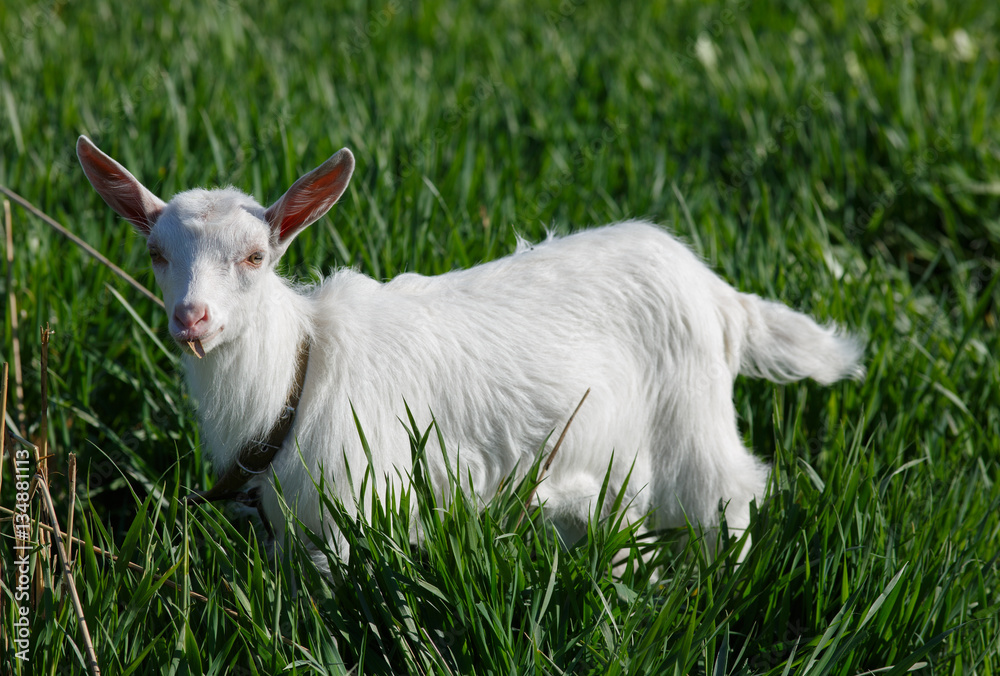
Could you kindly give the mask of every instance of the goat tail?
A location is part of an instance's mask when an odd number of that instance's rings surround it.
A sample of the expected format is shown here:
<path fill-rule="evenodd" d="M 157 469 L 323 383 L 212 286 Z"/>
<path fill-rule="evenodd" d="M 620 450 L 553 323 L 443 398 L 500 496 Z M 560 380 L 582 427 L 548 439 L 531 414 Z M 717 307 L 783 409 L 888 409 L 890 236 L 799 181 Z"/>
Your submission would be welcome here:
<path fill-rule="evenodd" d="M 745 312 L 746 323 L 739 358 L 739 372 L 745 375 L 764 378 L 776 382 L 788 382 L 811 378 L 824 385 L 846 378 L 858 380 L 865 378 L 865 369 L 861 363 L 864 347 L 860 338 L 846 333 L 834 325 L 820 326 L 813 319 L 782 304 L 765 300 L 751 294 L 740 294 L 739 298 Z"/>

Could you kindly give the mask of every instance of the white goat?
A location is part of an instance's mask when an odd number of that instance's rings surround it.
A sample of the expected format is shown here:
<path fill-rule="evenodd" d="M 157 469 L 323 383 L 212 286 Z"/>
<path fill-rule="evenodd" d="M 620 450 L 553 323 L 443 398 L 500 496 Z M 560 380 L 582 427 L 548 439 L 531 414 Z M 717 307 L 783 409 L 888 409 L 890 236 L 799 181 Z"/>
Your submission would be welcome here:
<path fill-rule="evenodd" d="M 313 481 L 322 476 L 348 507 L 356 504 L 348 476 L 359 479 L 368 465 L 352 415 L 352 405 L 369 442 L 376 489 L 397 488 L 412 469 L 404 402 L 424 426 L 435 415 L 452 467 L 477 497 L 488 499 L 509 472 L 528 469 L 548 436 L 562 427 L 587 389 L 591 391 L 535 497 L 567 539 L 582 534 L 611 463 L 610 497 L 624 489 L 627 520 L 649 514 L 648 526 L 682 526 L 687 518 L 709 528 L 717 524 L 719 499 L 727 502 L 726 522 L 736 530 L 748 526 L 750 500 L 763 494 L 769 469 L 742 445 L 732 401 L 733 382 L 738 372 L 784 382 L 810 377 L 824 384 L 849 376 L 862 378 L 861 343 L 784 306 L 732 289 L 668 232 L 644 222 L 624 222 L 524 247 L 504 259 L 434 277 L 407 273 L 384 284 L 346 268 L 313 287 L 295 287 L 275 273 L 275 265 L 297 234 L 326 213 L 345 191 L 355 165 L 346 148 L 300 179 L 269 209 L 233 188 L 184 191 L 165 204 L 84 136 L 76 147 L 83 169 L 99 195 L 145 237 L 170 320 L 169 331 L 184 350 L 188 382 L 197 401 L 205 440 L 216 469 L 235 468 L 251 442 L 267 438 L 302 385 L 293 424 L 268 468 L 264 460 L 246 486 L 259 490 L 263 509 L 283 536 L 283 521 L 272 481 L 275 476 L 303 524 L 339 543 L 333 524 L 323 522 Z M 447 470 L 442 453 L 427 450 L 434 490 L 446 495 Z M 300 354 L 308 354 L 307 371 L 298 366 Z"/>

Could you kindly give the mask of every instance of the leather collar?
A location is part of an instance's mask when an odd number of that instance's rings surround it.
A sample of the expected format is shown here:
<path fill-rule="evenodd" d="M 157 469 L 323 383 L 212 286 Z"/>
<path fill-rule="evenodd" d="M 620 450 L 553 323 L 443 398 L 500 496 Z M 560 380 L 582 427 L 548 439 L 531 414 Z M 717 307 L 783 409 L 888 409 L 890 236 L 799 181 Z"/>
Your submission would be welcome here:
<path fill-rule="evenodd" d="M 197 504 L 246 497 L 240 489 L 252 478 L 265 472 L 282 446 L 294 422 L 296 411 L 305 382 L 309 356 L 310 343 L 307 339 L 298 352 L 295 380 L 287 398 L 285 407 L 268 434 L 262 439 L 251 440 L 239 450 L 235 463 L 227 469 L 216 483 L 208 491 L 199 491 L 187 496 L 184 500 L 191 504 Z"/>

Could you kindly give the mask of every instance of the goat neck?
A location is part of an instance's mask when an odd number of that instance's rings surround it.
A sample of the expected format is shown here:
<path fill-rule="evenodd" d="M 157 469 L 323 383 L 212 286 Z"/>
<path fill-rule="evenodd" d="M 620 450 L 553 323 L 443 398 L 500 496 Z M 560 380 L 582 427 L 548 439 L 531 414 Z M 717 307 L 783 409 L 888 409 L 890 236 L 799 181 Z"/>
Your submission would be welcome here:
<path fill-rule="evenodd" d="M 308 300 L 275 275 L 267 282 L 270 288 L 260 296 L 260 303 L 242 331 L 201 358 L 186 353 L 184 359 L 188 382 L 193 396 L 197 399 L 203 433 L 216 467 L 227 468 L 235 461 L 240 448 L 252 440 L 265 437 L 285 409 L 289 393 L 295 385 L 297 355 L 312 335 Z"/>

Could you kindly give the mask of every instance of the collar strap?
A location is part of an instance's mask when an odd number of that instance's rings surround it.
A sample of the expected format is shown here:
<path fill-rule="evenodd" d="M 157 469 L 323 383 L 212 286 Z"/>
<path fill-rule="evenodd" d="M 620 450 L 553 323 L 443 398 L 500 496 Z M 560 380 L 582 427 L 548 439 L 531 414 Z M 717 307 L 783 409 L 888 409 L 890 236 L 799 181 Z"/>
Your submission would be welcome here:
<path fill-rule="evenodd" d="M 265 438 L 248 441 L 239 451 L 236 460 L 212 487 L 206 491 L 199 491 L 187 496 L 184 501 L 193 504 L 217 501 L 240 497 L 240 489 L 252 478 L 265 472 L 282 446 L 294 422 L 296 411 L 305 382 L 309 356 L 310 343 L 307 339 L 298 354 L 295 380 L 288 395 L 284 409 Z"/>

